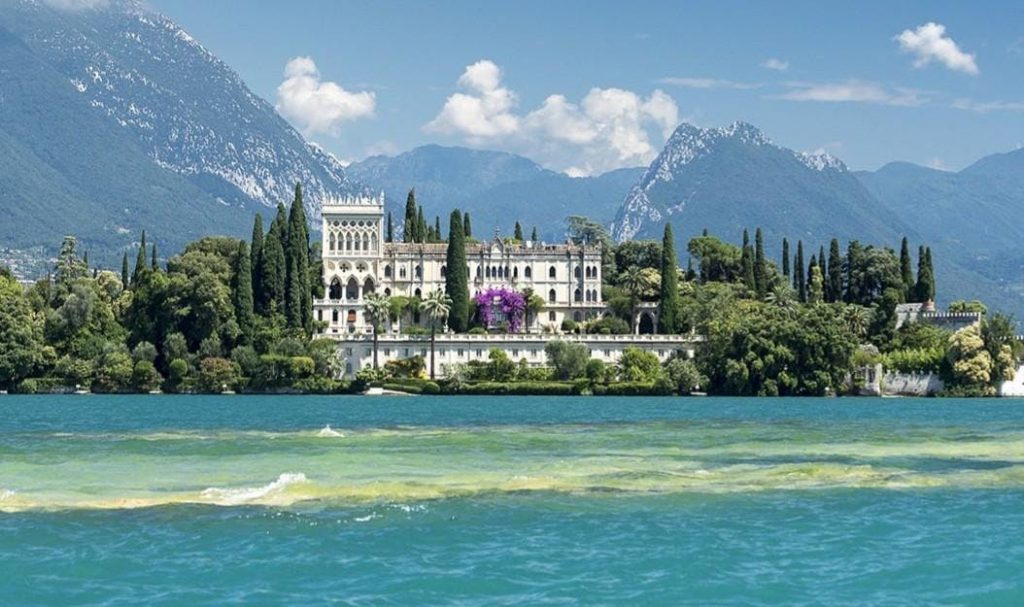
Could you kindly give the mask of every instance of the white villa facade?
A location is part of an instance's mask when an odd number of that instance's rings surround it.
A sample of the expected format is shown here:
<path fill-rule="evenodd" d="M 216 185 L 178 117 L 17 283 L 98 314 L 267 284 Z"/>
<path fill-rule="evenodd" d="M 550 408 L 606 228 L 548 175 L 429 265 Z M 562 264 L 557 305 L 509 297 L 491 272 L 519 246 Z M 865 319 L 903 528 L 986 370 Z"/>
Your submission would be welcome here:
<path fill-rule="evenodd" d="M 520 334 L 463 335 L 439 333 L 436 346 L 437 366 L 485 359 L 490 348 L 502 348 L 514 360 L 524 359 L 533 366 L 546 364 L 543 348 L 547 341 L 559 338 L 586 342 L 594 357 L 614 363 L 626 346 L 652 347 L 663 359 L 677 349 L 692 348 L 692 340 L 675 336 L 617 336 L 613 335 L 557 336 L 564 320 L 583 322 L 608 313 L 601 297 L 601 248 L 597 245 L 553 244 L 531 241 L 510 244 L 495 236 L 491 241 L 466 243 L 470 296 L 495 288 L 530 291 L 544 299 L 544 308 L 533 317 L 528 317 Z M 373 292 L 393 297 L 420 298 L 445 287 L 446 243 L 386 243 L 383 197 L 360 197 L 327 202 L 322 208 L 322 246 L 324 297 L 314 301 L 314 318 L 322 324 L 321 335 L 337 339 L 346 376 L 350 376 L 372 361 L 372 326 L 364 313 L 364 297 Z M 420 335 L 407 335 L 402 332 L 412 326 L 428 326 L 418 310 L 413 308 L 385 326 L 380 336 L 380 362 L 419 355 L 429 362 L 429 343 Z M 654 310 L 641 311 L 645 325 L 653 326 Z"/>

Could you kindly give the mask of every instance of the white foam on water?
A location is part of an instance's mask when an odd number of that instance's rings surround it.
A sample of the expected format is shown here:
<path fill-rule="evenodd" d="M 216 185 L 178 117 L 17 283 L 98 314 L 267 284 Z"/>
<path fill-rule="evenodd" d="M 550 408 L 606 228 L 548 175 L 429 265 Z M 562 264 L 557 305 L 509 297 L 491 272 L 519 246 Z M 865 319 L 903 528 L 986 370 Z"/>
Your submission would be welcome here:
<path fill-rule="evenodd" d="M 332 429 L 329 424 L 317 432 L 317 437 L 344 437 L 344 434 Z"/>
<path fill-rule="evenodd" d="M 283 473 L 274 481 L 266 485 L 258 487 L 227 489 L 215 487 L 207 488 L 201 492 L 202 497 L 206 498 L 219 505 L 239 505 L 257 501 L 282 491 L 291 485 L 308 482 L 307 477 L 302 473 Z"/>
<path fill-rule="evenodd" d="M 377 512 L 372 512 L 366 516 L 356 517 L 352 520 L 355 522 L 368 522 L 382 517 Z"/>

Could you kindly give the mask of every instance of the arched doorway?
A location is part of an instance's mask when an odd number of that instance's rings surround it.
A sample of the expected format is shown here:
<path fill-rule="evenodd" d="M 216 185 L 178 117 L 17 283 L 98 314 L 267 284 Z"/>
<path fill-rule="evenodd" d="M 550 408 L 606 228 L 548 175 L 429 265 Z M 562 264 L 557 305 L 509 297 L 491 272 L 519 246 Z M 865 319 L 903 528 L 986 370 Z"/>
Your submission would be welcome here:
<path fill-rule="evenodd" d="M 640 316 L 638 326 L 638 334 L 653 334 L 655 331 L 655 325 L 653 316 L 647 312 L 643 312 Z"/>

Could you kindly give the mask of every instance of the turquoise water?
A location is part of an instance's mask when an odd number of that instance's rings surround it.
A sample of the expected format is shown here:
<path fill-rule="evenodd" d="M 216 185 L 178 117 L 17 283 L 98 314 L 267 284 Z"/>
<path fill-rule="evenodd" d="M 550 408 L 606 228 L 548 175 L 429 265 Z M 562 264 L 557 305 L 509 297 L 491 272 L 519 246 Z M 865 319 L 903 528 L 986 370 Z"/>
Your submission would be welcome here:
<path fill-rule="evenodd" d="M 438 604 L 750 604 L 1024 605 L 1024 402 L 1006 400 L 734 399 L 237 397 L 24 397 L 0 396 L 0 603 L 5 605 Z"/>

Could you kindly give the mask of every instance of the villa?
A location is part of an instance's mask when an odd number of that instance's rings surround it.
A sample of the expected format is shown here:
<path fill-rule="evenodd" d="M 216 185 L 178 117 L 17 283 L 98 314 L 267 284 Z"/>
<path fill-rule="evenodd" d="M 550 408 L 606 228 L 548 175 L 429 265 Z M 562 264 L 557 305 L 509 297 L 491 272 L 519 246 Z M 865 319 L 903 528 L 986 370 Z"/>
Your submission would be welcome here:
<path fill-rule="evenodd" d="M 512 334 L 500 314 L 489 315 L 486 335 L 439 333 L 435 342 L 436 367 L 485 359 L 490 349 L 499 347 L 511 358 L 536 366 L 545 365 L 544 344 L 555 338 L 586 343 L 593 357 L 613 364 L 626 347 L 639 347 L 653 351 L 663 360 L 679 349 L 692 355 L 695 338 L 653 335 L 657 311 L 650 305 L 637 309 L 637 335 L 559 335 L 564 321 L 582 322 L 610 314 L 601 296 L 601 249 L 599 245 L 551 244 L 536 241 L 508 242 L 495 235 L 490 241 L 466 243 L 470 296 L 502 289 L 535 294 L 544 300 L 543 310 L 528 317 Z M 321 335 L 337 339 L 346 377 L 371 363 L 373 328 L 364 311 L 365 296 L 375 293 L 416 300 L 445 287 L 447 244 L 386 242 L 383 196 L 349 198 L 328 202 L 322 206 L 322 246 L 324 297 L 314 301 L 314 316 L 322 325 Z M 378 338 L 380 362 L 415 356 L 430 357 L 428 338 L 408 329 L 428 326 L 428 320 L 414 306 L 386 324 Z"/>

